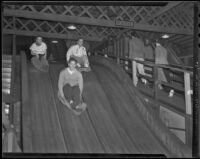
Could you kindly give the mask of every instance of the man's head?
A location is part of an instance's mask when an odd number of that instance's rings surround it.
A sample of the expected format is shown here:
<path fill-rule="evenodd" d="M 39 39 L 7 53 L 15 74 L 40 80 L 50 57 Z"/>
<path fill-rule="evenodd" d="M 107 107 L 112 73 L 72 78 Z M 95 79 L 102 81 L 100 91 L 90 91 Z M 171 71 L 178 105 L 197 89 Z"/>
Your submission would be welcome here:
<path fill-rule="evenodd" d="M 150 43 L 149 39 L 145 38 L 144 40 L 144 44 L 147 45 L 151 44 Z"/>
<path fill-rule="evenodd" d="M 137 37 L 137 35 L 135 31 L 132 31 L 131 33 L 131 37 Z"/>
<path fill-rule="evenodd" d="M 41 45 L 42 43 L 42 37 L 36 37 L 36 43 L 37 45 Z"/>
<path fill-rule="evenodd" d="M 77 64 L 77 60 L 73 58 L 70 58 L 68 62 L 68 67 L 69 65 L 70 70 L 75 70 Z"/>
<path fill-rule="evenodd" d="M 81 37 L 79 40 L 78 38 L 77 44 L 80 46 L 84 45 L 83 44 L 83 39 Z"/>

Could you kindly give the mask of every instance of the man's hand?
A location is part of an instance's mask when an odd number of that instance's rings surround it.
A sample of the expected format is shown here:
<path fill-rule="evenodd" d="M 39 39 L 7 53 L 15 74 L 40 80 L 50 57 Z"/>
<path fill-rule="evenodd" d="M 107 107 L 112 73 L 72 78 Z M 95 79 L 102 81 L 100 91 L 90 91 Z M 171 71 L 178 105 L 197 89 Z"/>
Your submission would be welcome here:
<path fill-rule="evenodd" d="M 78 62 L 77 65 L 78 67 L 82 67 L 81 66 Z"/>
<path fill-rule="evenodd" d="M 87 67 L 90 65 L 87 63 L 86 62 L 84 66 Z"/>

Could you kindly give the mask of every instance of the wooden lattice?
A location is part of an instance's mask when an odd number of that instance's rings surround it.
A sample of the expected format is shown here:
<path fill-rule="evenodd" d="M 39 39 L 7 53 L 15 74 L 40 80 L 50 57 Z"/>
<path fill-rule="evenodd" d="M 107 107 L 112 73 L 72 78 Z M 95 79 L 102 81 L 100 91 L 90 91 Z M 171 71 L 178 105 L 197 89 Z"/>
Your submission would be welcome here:
<path fill-rule="evenodd" d="M 107 20 L 120 20 L 133 21 L 137 23 L 146 19 L 150 17 L 158 11 L 162 9 L 162 7 L 158 7 L 152 6 L 154 7 L 146 6 L 76 6 L 56 5 L 5 5 L 5 9 L 20 10 L 29 11 L 43 13 L 55 14 L 72 16 L 85 17 L 92 19 Z"/>
<path fill-rule="evenodd" d="M 193 30 L 193 13 L 192 2 L 186 2 L 171 9 L 163 14 L 159 16 L 154 18 L 148 22 L 149 24 L 157 26 L 169 27 L 173 28 L 186 29 Z"/>
<path fill-rule="evenodd" d="M 53 33 L 62 34 L 71 35 L 79 37 L 88 37 L 105 38 L 108 36 L 113 35 L 111 36 L 116 36 L 121 29 L 119 28 L 114 28 L 97 26 L 85 25 L 76 25 L 77 29 L 73 31 L 67 29 L 67 25 L 68 27 L 69 23 L 62 22 L 48 21 L 31 19 L 21 18 L 17 17 L 5 16 L 3 18 L 3 29 L 13 29 L 21 31 L 33 31 L 42 32 Z"/>

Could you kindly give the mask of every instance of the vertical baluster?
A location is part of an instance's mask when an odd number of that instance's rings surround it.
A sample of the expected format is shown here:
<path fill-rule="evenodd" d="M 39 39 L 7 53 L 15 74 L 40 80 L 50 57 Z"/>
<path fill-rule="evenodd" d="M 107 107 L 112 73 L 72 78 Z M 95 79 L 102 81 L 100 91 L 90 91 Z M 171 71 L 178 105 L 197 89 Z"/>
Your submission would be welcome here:
<path fill-rule="evenodd" d="M 192 113 L 192 108 L 191 99 L 191 95 L 190 80 L 190 74 L 188 72 L 184 72 L 184 81 L 185 95 L 185 99 L 186 113 L 187 114 L 191 115 Z"/>
<path fill-rule="evenodd" d="M 153 75 L 154 83 L 153 87 L 154 93 L 154 98 L 156 102 L 158 99 L 158 83 L 159 85 L 158 76 L 158 67 L 155 65 L 154 64 L 153 71 Z M 159 114 L 159 106 L 160 108 L 159 104 L 156 104 L 156 112 L 158 116 Z"/>

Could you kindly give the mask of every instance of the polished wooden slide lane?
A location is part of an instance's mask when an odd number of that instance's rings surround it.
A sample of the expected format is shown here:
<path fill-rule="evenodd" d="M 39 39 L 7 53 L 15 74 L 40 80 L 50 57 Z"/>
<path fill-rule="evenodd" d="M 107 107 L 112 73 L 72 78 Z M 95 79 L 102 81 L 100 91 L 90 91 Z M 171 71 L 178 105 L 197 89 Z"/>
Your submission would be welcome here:
<path fill-rule="evenodd" d="M 46 152 L 89 153 L 135 153 L 133 154 L 141 153 L 148 154 L 160 153 L 168 156 L 168 153 L 151 133 L 134 108 L 134 103 L 123 89 L 123 88 L 111 73 L 106 71 L 105 68 L 94 66 L 94 71 L 89 73 L 84 73 L 84 89 L 83 96 L 88 106 L 87 110 L 79 116 L 74 115 L 67 107 L 61 104 L 57 97 L 58 85 L 58 79 L 60 71 L 65 67 L 61 64 L 51 64 L 49 73 L 38 72 L 32 65 L 29 65 L 29 76 L 31 104 L 30 108 L 32 113 L 31 115 L 33 152 Z M 98 80 L 100 77 L 100 83 Z"/>
<path fill-rule="evenodd" d="M 105 150 L 102 152 L 109 153 L 142 153 L 138 149 L 136 143 L 131 142 L 131 141 L 124 129 L 120 127 L 119 123 L 113 118 L 113 114 L 105 109 L 105 107 L 110 107 L 109 100 L 105 94 L 95 75 L 92 72 L 84 74 L 84 90 L 83 95 L 84 99 L 88 105 L 88 109 L 84 113 L 79 116 L 75 116 L 69 109 L 64 106 L 57 100 L 58 108 L 58 112 L 63 130 L 63 131 L 68 148 L 69 152 L 89 152 L 96 153 L 100 151 Z M 52 82 L 55 91 L 54 93 L 57 97 L 57 91 L 58 87 L 57 85 L 58 77 L 60 70 L 65 66 L 51 65 L 50 67 Z"/>
<path fill-rule="evenodd" d="M 68 152 L 64 140 L 63 134 L 57 112 L 52 89 L 48 73 L 43 73 L 38 71 L 30 64 L 28 64 L 28 73 L 30 96 L 30 100 L 31 118 L 32 146 L 32 150 L 33 152 L 44 153 L 57 153 L 57 152 L 61 153 Z"/>
<path fill-rule="evenodd" d="M 64 136 L 64 139 L 69 153 L 105 153 L 104 149 L 101 143 L 96 135 L 95 130 L 86 111 L 84 112 L 79 116 L 74 115 L 72 111 L 70 110 L 59 101 L 57 97 L 58 87 L 58 79 L 60 71 L 64 68 L 64 65 L 54 64 L 55 65 L 50 65 L 50 74 L 52 83 L 54 98 L 55 96 L 55 101 L 58 112 L 60 122 Z"/>
<path fill-rule="evenodd" d="M 153 135 L 149 129 L 147 128 L 146 124 L 142 119 L 134 105 L 136 104 L 131 99 L 131 98 L 126 92 L 123 87 L 118 80 L 114 77 L 112 73 L 107 70 L 106 68 L 98 66 L 94 66 L 93 69 L 99 80 L 100 81 L 105 93 L 108 97 L 110 102 L 111 107 L 105 107 L 106 111 L 114 114 L 114 116 L 112 116 L 113 120 L 116 120 L 125 131 L 130 138 L 132 142 L 136 145 L 138 153 L 139 152 L 149 154 L 164 154 L 169 157 L 169 153 Z"/>
<path fill-rule="evenodd" d="M 120 126 L 116 120 L 113 120 L 113 114 L 104 107 L 110 107 L 110 105 L 109 100 L 105 94 L 94 73 L 90 72 L 89 74 L 85 74 L 84 77 L 84 91 L 85 91 L 83 95 L 85 100 L 88 105 L 88 113 L 91 117 L 91 121 L 94 123 L 94 127 L 96 131 L 97 135 L 100 139 L 101 142 L 105 148 L 107 153 L 141 153 L 137 148 L 136 144 L 131 142 L 130 138 L 128 137 L 126 133 Z"/>

